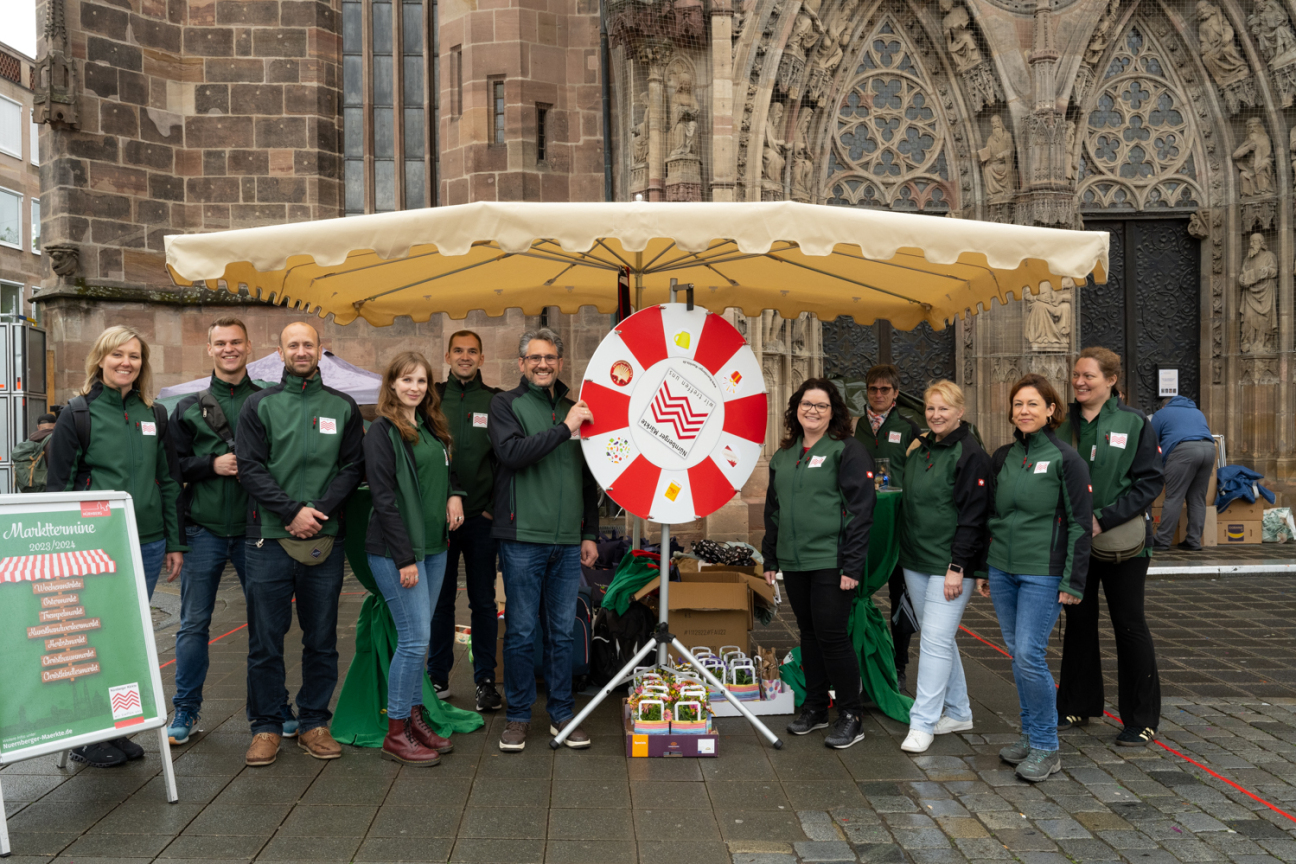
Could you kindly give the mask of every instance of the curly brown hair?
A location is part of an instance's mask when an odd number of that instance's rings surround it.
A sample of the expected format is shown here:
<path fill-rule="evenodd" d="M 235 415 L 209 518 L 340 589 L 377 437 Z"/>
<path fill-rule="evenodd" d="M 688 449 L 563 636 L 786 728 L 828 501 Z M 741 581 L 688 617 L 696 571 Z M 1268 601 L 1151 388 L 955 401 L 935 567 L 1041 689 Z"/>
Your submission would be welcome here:
<path fill-rule="evenodd" d="M 780 449 L 792 448 L 805 432 L 797 416 L 798 408 L 805 394 L 811 390 L 820 390 L 827 394 L 831 409 L 831 415 L 826 433 L 828 437 L 839 440 L 849 437 L 852 431 L 850 415 L 840 391 L 833 382 L 825 378 L 809 378 L 791 396 L 784 414 L 785 435 L 780 442 Z"/>

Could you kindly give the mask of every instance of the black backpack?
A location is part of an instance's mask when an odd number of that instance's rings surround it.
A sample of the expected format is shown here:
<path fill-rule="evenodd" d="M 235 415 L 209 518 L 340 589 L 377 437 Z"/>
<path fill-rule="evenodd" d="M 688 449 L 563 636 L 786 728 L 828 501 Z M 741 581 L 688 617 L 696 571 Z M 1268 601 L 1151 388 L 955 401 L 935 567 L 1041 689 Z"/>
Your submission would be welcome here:
<path fill-rule="evenodd" d="M 223 410 L 211 392 L 210 387 L 199 392 L 197 402 L 202 411 L 203 418 L 213 433 L 226 444 L 230 452 L 234 452 L 235 446 L 234 432 Z M 259 392 L 262 388 L 250 381 L 248 383 L 253 392 Z"/>
<path fill-rule="evenodd" d="M 600 686 L 612 680 L 630 659 L 634 657 L 652 636 L 657 624 L 656 618 L 647 606 L 637 601 L 631 601 L 625 615 L 619 615 L 609 607 L 601 608 L 594 620 L 592 642 L 590 652 L 590 675 L 592 683 Z M 655 657 L 646 661 L 645 666 L 655 662 Z"/>

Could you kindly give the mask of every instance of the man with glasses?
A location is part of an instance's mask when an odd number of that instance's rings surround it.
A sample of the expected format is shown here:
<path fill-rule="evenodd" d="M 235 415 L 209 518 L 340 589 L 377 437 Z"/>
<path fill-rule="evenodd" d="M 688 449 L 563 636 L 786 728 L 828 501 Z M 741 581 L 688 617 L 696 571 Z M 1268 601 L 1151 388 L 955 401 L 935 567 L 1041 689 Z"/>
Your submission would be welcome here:
<path fill-rule="evenodd" d="M 854 435 L 865 446 L 877 466 L 879 458 L 889 460 L 889 476 L 894 479 L 902 474 L 909 446 L 922 432 L 913 421 L 901 414 L 895 403 L 899 395 L 900 378 L 897 367 L 891 364 L 881 364 L 871 367 L 866 375 L 867 397 L 868 404 L 865 415 L 859 418 Z M 911 629 L 901 627 L 894 614 L 905 594 L 905 582 L 902 568 L 897 564 L 888 583 L 891 606 L 893 613 L 891 628 L 895 651 L 895 663 L 900 690 L 907 690 L 907 676 L 906 671 Z"/>
<path fill-rule="evenodd" d="M 563 367 L 563 341 L 553 330 L 542 328 L 525 332 L 519 340 L 519 370 L 523 376 L 517 388 L 495 395 L 490 404 L 488 432 L 497 461 L 492 535 L 497 541 L 506 598 L 506 628 L 504 640 L 504 681 L 507 704 L 506 725 L 498 746 L 502 752 L 518 752 L 524 749 L 536 695 L 533 651 L 537 625 L 543 636 L 543 663 L 551 734 L 557 735 L 575 718 L 571 668 L 572 631 L 583 564 L 591 567 L 597 559 L 598 488 L 579 450 L 579 427 L 594 418 L 585 401 L 574 402 L 567 396 L 568 387 L 558 379 Z M 566 740 L 567 746 L 578 749 L 590 746 L 589 734 L 576 727 Z"/>

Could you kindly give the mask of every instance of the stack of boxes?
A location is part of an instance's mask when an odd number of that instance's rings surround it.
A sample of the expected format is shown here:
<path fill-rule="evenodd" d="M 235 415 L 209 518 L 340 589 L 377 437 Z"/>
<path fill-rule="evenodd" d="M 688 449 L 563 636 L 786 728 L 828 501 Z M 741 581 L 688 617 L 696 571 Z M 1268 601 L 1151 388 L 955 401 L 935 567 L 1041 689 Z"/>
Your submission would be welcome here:
<path fill-rule="evenodd" d="M 1207 505 L 1202 537 L 1202 547 L 1213 547 L 1223 545 L 1261 544 L 1263 515 L 1266 507 L 1273 507 L 1261 498 L 1252 504 L 1242 500 L 1233 500 L 1222 513 L 1213 505 Z M 1185 540 L 1187 520 L 1187 501 L 1181 509 L 1173 543 L 1177 544 Z M 1154 523 L 1160 524 L 1165 495 L 1164 489 L 1154 502 L 1151 510 Z M 1206 502 L 1214 502 L 1217 494 L 1217 480 L 1213 471 L 1207 489 Z"/>

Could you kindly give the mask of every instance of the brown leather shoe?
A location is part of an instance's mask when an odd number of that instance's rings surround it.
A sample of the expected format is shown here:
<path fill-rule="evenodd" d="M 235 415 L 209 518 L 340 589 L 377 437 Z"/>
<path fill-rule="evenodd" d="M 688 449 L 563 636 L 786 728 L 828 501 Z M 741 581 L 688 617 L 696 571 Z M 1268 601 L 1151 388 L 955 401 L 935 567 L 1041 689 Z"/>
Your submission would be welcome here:
<path fill-rule="evenodd" d="M 436 750 L 427 748 L 420 742 L 414 732 L 413 725 L 409 719 L 388 719 L 388 734 L 382 744 L 382 755 L 385 759 L 415 766 L 432 766 L 440 763 L 440 755 Z"/>
<path fill-rule="evenodd" d="M 449 739 L 437 735 L 428 722 L 423 704 L 413 706 L 410 718 L 410 724 L 414 735 L 424 747 L 437 751 L 441 756 L 453 752 L 454 746 Z"/>
<path fill-rule="evenodd" d="M 339 758 L 342 754 L 340 745 L 333 738 L 327 727 L 317 727 L 308 731 L 300 733 L 298 737 L 298 746 L 316 759 L 327 760 Z"/>
<path fill-rule="evenodd" d="M 261 767 L 269 765 L 275 762 L 278 754 L 281 737 L 278 733 L 263 732 L 255 734 L 245 757 L 245 764 L 254 767 Z"/>
<path fill-rule="evenodd" d="M 509 721 L 499 741 L 499 750 L 507 752 L 520 752 L 525 748 L 527 735 L 529 730 L 529 723 L 520 721 Z"/>
<path fill-rule="evenodd" d="M 565 745 L 570 748 L 577 749 L 583 749 L 589 747 L 592 743 L 588 734 L 581 727 L 576 727 L 564 741 Z M 575 718 L 573 717 L 557 724 L 551 724 L 550 730 L 550 734 L 557 736 L 564 729 L 573 722 Z"/>

